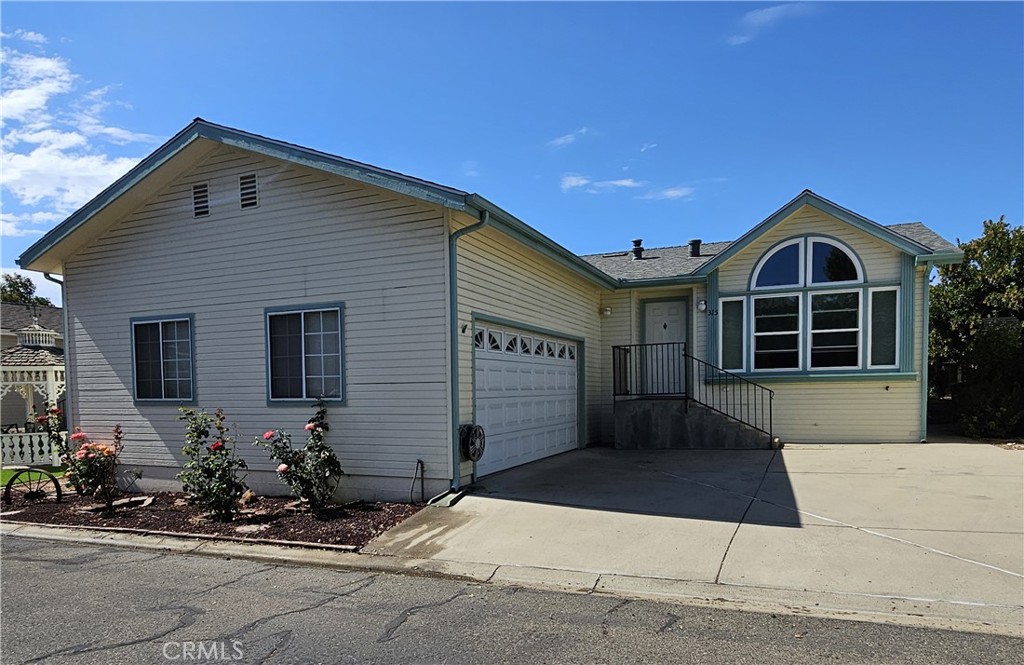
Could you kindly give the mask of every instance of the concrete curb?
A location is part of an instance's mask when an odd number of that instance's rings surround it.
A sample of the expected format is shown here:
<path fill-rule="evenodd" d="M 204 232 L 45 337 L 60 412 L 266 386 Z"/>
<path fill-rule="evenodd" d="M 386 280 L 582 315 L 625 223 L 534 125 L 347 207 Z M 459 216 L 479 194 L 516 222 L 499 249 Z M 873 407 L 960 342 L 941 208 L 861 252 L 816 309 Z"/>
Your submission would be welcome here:
<path fill-rule="evenodd" d="M 818 592 L 779 588 L 757 587 L 580 571 L 400 557 L 345 551 L 307 545 L 276 545 L 225 540 L 203 539 L 149 532 L 131 533 L 84 528 L 5 522 L 0 524 L 0 535 L 22 538 L 229 559 L 241 559 L 274 564 L 438 577 L 491 584 L 669 602 L 702 607 L 885 623 L 905 626 L 1023 637 L 1024 633 L 1024 607 L 966 604 L 935 600 Z"/>

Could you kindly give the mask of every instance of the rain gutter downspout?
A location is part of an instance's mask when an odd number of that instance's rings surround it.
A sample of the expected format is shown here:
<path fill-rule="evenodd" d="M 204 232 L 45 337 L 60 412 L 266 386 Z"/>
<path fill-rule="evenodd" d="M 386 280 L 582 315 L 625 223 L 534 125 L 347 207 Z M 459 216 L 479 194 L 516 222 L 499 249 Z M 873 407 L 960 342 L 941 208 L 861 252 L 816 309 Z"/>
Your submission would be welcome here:
<path fill-rule="evenodd" d="M 458 328 L 457 253 L 457 240 L 463 236 L 476 231 L 490 223 L 490 213 L 484 209 L 480 215 L 480 221 L 457 230 L 449 236 L 449 263 L 450 353 L 451 397 L 452 451 L 453 459 L 451 489 L 456 492 L 460 487 L 459 414 L 459 395 Z"/>
<path fill-rule="evenodd" d="M 927 441 L 928 386 L 930 331 L 930 306 L 929 299 L 930 277 L 933 265 L 931 261 L 924 261 L 925 270 L 923 292 L 923 325 L 921 364 L 921 397 L 922 401 L 921 408 L 920 437 L 922 443 Z"/>
<path fill-rule="evenodd" d="M 71 412 L 70 387 L 70 381 L 68 381 L 68 374 L 67 366 L 69 338 L 68 312 L 66 304 L 65 282 L 52 276 L 50 272 L 44 272 L 43 275 L 46 280 L 60 285 L 61 289 L 62 329 L 62 334 L 65 364 L 65 393 L 64 391 L 65 405 L 64 412 L 65 423 L 69 423 L 74 422 Z M 58 400 L 55 395 L 53 405 L 56 406 Z"/>

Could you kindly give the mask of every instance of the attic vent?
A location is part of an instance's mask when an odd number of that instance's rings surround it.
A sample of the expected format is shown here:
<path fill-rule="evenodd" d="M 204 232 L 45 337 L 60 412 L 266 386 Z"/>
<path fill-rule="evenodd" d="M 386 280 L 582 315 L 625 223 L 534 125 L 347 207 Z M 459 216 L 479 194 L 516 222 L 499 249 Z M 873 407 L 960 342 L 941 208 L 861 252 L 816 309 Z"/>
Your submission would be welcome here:
<path fill-rule="evenodd" d="M 204 183 L 198 184 L 192 186 L 193 210 L 194 217 L 204 217 L 210 215 L 209 192 L 208 184 Z"/>
<path fill-rule="evenodd" d="M 240 203 L 241 209 L 256 208 L 259 204 L 257 174 L 240 175 L 239 181 Z"/>

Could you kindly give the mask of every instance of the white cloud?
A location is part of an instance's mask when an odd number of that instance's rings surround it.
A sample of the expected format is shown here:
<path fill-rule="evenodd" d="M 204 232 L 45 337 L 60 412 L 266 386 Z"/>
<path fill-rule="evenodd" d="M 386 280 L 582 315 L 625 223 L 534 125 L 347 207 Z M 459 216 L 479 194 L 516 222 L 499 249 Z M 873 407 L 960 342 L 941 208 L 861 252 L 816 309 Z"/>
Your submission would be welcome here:
<path fill-rule="evenodd" d="M 573 132 L 560 136 L 548 142 L 548 146 L 559 148 L 572 144 L 579 138 L 587 134 L 589 130 L 587 127 L 583 127 Z"/>
<path fill-rule="evenodd" d="M 564 193 L 572 189 L 585 186 L 591 183 L 591 179 L 585 176 L 571 174 L 567 174 L 562 177 L 560 186 L 563 193 Z"/>
<path fill-rule="evenodd" d="M 15 37 L 27 42 L 39 44 L 44 44 L 48 42 L 48 39 L 43 35 L 35 32 L 18 29 L 14 34 Z"/>
<path fill-rule="evenodd" d="M 641 148 L 640 151 L 642 153 L 652 149 L 656 148 L 658 144 L 654 143 L 644 143 Z"/>
<path fill-rule="evenodd" d="M 62 294 L 60 285 L 45 279 L 41 273 L 12 268 L 2 268 L 2 274 L 14 274 L 29 278 L 36 286 L 35 295 L 48 298 L 57 306 L 61 306 L 62 302 Z"/>
<path fill-rule="evenodd" d="M 631 178 L 596 181 L 587 176 L 575 174 L 565 174 L 561 180 L 561 189 L 563 193 L 567 192 L 573 189 L 584 187 L 587 193 L 595 194 L 599 194 L 624 188 L 635 188 L 642 187 L 646 184 Z"/>
<path fill-rule="evenodd" d="M 789 3 L 750 11 L 742 16 L 736 33 L 726 40 L 729 45 L 740 45 L 751 41 L 762 32 L 784 20 L 806 16 L 815 13 L 816 9 L 812 4 L 798 3 Z"/>
<path fill-rule="evenodd" d="M 688 199 L 695 193 L 696 189 L 692 187 L 682 186 L 677 186 L 656 190 L 652 190 L 643 195 L 635 198 L 647 200 L 669 200 Z"/>
<path fill-rule="evenodd" d="M 1 104 L 3 109 L 0 163 L 3 174 L 2 189 L 5 195 L 4 210 L 0 223 L 0 235 L 11 237 L 38 235 L 85 203 L 139 162 L 140 157 L 111 154 L 114 147 L 147 144 L 140 152 L 145 152 L 158 141 L 155 137 L 108 124 L 103 117 L 114 102 L 109 101 L 113 86 L 77 91 L 78 76 L 72 72 L 69 62 L 61 57 L 39 53 L 26 53 L 6 46 L 1 49 L 3 67 Z M 16 30 L 15 35 L 34 44 L 46 44 L 46 36 Z"/>

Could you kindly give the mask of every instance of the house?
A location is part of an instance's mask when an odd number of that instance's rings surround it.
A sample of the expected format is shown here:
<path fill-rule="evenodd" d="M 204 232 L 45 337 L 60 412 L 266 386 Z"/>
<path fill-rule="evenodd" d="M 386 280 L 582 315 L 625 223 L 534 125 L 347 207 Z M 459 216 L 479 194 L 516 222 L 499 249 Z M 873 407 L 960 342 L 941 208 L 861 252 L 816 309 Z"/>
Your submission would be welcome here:
<path fill-rule="evenodd" d="M 330 440 L 346 472 L 342 495 L 404 500 L 421 463 L 427 491 L 436 494 L 506 468 L 583 446 L 614 442 L 617 420 L 645 398 L 711 412 L 783 441 L 920 441 L 925 439 L 928 274 L 934 265 L 961 260 L 959 250 L 918 223 L 883 227 L 806 190 L 734 242 L 700 243 L 668 248 L 635 248 L 596 256 L 579 257 L 479 195 L 197 119 L 22 254 L 21 267 L 63 275 L 71 421 L 95 436 L 121 422 L 127 436 L 123 461 L 144 471 L 142 485 L 172 487 L 182 460 L 178 406 L 222 407 L 238 429 L 239 451 L 250 463 L 249 482 L 259 491 L 282 491 L 268 458 L 247 443 L 269 427 L 300 431 L 318 394 L 329 399 Z M 481 424 L 486 438 L 482 458 L 471 462 L 460 446 L 470 424 Z"/>
<path fill-rule="evenodd" d="M 0 306 L 0 365 L 3 375 L 0 381 L 0 431 L 22 430 L 36 407 L 41 407 L 44 402 L 55 401 L 63 394 L 64 366 L 62 337 L 59 332 L 63 330 L 62 309 L 57 307 L 4 302 Z"/>

